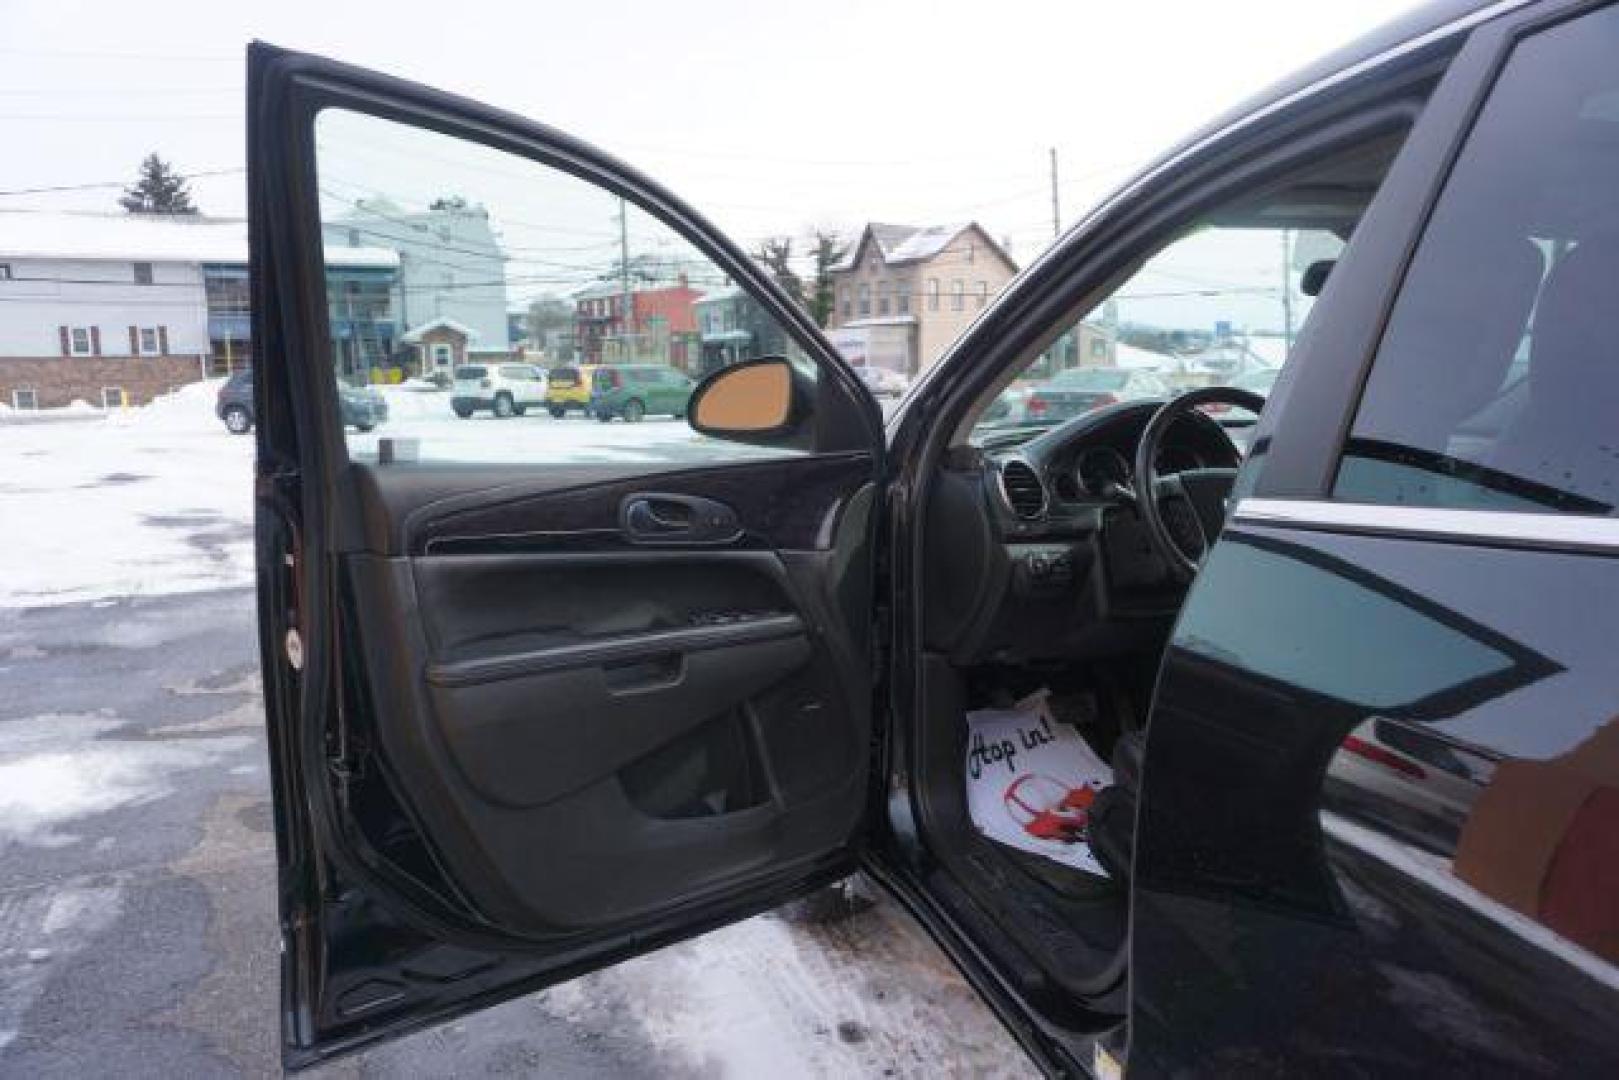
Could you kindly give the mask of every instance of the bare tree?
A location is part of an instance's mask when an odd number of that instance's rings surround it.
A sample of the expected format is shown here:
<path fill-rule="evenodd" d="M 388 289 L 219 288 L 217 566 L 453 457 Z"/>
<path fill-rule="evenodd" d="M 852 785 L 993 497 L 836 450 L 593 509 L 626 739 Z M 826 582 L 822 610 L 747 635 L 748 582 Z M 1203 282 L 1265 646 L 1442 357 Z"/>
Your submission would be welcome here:
<path fill-rule="evenodd" d="M 788 237 L 773 237 L 762 240 L 753 257 L 760 262 L 794 302 L 803 307 L 807 307 L 803 281 L 791 265 L 793 240 Z"/>
<path fill-rule="evenodd" d="M 848 246 L 836 231 L 828 228 L 815 228 L 811 235 L 811 254 L 813 265 L 812 293 L 808 307 L 817 324 L 825 328 L 834 310 L 835 300 L 832 272 L 847 254 Z"/>

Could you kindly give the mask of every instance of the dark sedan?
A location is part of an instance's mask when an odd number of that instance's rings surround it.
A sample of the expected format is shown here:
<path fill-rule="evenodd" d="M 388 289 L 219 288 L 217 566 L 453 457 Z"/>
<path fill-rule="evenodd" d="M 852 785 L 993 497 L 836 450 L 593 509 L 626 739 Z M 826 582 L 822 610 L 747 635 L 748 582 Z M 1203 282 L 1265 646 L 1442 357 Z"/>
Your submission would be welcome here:
<path fill-rule="evenodd" d="M 232 374 L 220 388 L 216 401 L 216 414 L 232 433 L 243 434 L 250 432 L 256 420 L 251 369 L 243 369 Z M 339 383 L 339 405 L 343 425 L 367 433 L 388 419 L 387 401 L 374 390 L 349 387 Z"/>

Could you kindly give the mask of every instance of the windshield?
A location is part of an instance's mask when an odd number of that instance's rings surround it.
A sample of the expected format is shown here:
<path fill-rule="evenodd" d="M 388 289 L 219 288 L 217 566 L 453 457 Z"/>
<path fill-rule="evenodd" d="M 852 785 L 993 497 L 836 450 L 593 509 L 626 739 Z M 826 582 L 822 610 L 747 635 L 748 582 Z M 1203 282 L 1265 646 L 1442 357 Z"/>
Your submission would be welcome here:
<path fill-rule="evenodd" d="M 1108 391 L 1122 389 L 1129 380 L 1130 373 L 1119 369 L 1075 369 L 1060 372 L 1049 381 L 1053 388 Z"/>
<path fill-rule="evenodd" d="M 1249 373 L 1233 381 L 1233 385 L 1241 389 L 1262 393 L 1267 393 L 1274 384 L 1279 374 L 1279 368 Z"/>
<path fill-rule="evenodd" d="M 1214 211 L 1144 262 L 1135 273 L 1018 368 L 1015 375 L 981 409 L 967 435 L 972 445 L 996 447 L 1120 402 L 1161 397 L 1214 385 L 1239 385 L 1267 392 L 1312 308 L 1316 292 L 1341 253 L 1355 217 L 1354 208 L 1333 209 L 1337 216 L 1314 228 L 1271 224 L 1271 215 L 1248 205 Z M 1296 224 L 1305 213 L 1322 213 L 1312 206 L 1301 209 L 1290 203 L 1286 217 Z"/>

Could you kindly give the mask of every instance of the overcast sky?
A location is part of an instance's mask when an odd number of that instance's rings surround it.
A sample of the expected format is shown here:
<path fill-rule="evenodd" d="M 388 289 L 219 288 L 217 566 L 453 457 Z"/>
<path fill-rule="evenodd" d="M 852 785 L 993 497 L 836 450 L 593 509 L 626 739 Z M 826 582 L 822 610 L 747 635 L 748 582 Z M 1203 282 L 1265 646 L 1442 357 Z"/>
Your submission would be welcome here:
<path fill-rule="evenodd" d="M 1052 237 L 1047 148 L 1058 148 L 1064 225 L 1167 144 L 1257 89 L 1410 6 L 1408 0 L 1357 0 L 1352 4 L 1265 0 L 1084 2 L 875 3 L 859 0 L 772 4 L 749 0 L 673 3 L 363 3 L 299 0 L 220 3 L 76 3 L 71 0 L 5 0 L 0 5 L 0 121 L 6 132 L 0 191 L 122 180 L 154 149 L 189 173 L 240 168 L 243 160 L 243 49 L 252 38 L 320 53 L 446 88 L 543 120 L 619 154 L 660 178 L 744 243 L 817 225 L 978 219 L 1025 263 Z M 0 196 L 0 207 L 116 208 L 116 188 Z M 241 173 L 195 179 L 193 190 L 205 213 L 241 214 L 244 203 Z"/>

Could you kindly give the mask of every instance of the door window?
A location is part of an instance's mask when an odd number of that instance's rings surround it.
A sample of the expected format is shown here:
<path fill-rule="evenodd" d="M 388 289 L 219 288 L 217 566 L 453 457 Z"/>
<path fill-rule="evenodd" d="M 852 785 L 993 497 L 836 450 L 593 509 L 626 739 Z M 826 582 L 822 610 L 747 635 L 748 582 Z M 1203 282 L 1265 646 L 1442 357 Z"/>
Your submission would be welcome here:
<path fill-rule="evenodd" d="M 600 424 L 576 411 L 558 420 L 533 410 L 525 417 L 457 416 L 448 374 L 461 350 L 498 361 L 490 368 L 509 378 L 532 378 L 530 371 L 498 360 L 519 358 L 508 347 L 508 311 L 546 303 L 568 312 L 571 341 L 582 364 L 622 363 L 623 385 L 659 385 L 651 371 L 682 369 L 698 376 L 726 363 L 766 355 L 787 355 L 813 381 L 816 367 L 760 303 L 731 285 L 724 271 L 677 231 L 634 204 L 570 173 L 473 142 L 333 107 L 315 120 L 319 203 L 327 256 L 333 369 L 340 381 L 374 387 L 389 402 L 388 419 L 371 431 L 346 430 L 348 454 L 357 460 L 375 460 L 381 439 L 414 438 L 418 461 L 536 464 L 588 461 L 676 461 L 750 459 L 801 451 L 709 439 L 673 417 L 642 425 Z M 715 335 L 699 321 L 700 303 L 715 293 L 751 310 L 735 330 Z M 337 266 L 344 281 L 363 274 L 371 286 L 362 305 L 338 286 Z"/>
<path fill-rule="evenodd" d="M 1619 504 L 1619 338 L 1609 321 L 1619 299 L 1619 70 L 1612 61 L 1619 43 L 1619 10 L 1610 8 L 1530 37 L 1514 51 L 1468 139 L 1414 258 L 1383 338 L 1335 480 L 1334 497 L 1348 501 L 1421 506 L 1612 515 Z"/>

